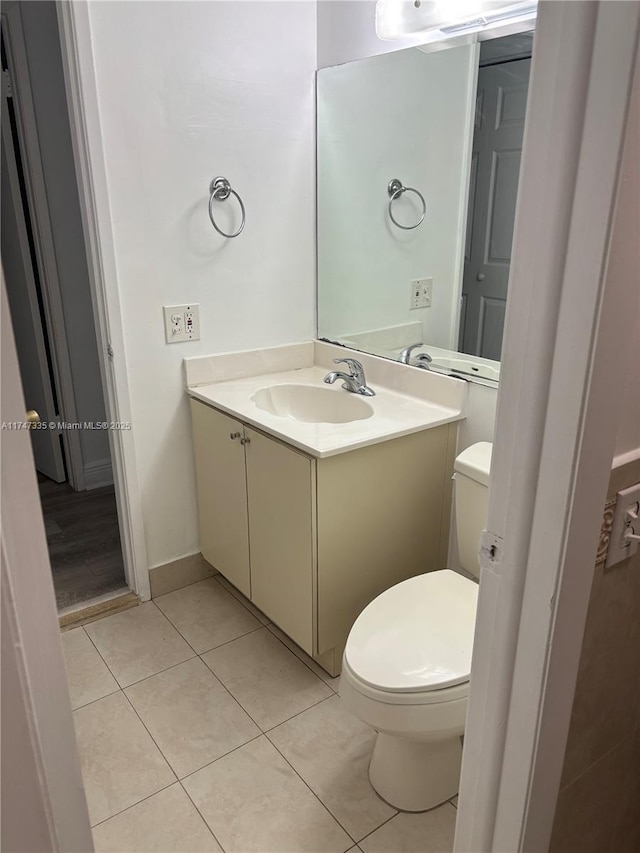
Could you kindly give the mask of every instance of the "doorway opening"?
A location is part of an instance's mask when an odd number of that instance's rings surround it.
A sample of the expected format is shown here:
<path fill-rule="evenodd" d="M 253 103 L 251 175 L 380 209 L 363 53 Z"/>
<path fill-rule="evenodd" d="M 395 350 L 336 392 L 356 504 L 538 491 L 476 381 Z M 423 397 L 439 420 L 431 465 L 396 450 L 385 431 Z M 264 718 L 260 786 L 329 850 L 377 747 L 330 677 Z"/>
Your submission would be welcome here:
<path fill-rule="evenodd" d="M 533 31 L 484 41 L 481 45 L 476 101 L 464 260 L 463 285 L 458 349 L 462 352 L 497 361 L 501 359 L 502 344 L 524 129 L 533 42 Z"/>
<path fill-rule="evenodd" d="M 1 26 L 2 94 L 2 185 L 1 254 L 27 412 L 24 421 L 29 426 L 58 609 L 75 609 L 84 602 L 127 590 L 107 420 L 88 267 L 66 97 L 56 3 L 29 4 L 10 1 L 3 4 Z"/>

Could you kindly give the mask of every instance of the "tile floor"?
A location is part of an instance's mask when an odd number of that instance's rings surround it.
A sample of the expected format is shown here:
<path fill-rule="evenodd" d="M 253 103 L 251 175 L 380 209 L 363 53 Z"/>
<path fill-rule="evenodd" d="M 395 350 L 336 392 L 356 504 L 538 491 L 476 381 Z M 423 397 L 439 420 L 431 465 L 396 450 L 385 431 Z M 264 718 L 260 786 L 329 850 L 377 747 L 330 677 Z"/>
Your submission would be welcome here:
<path fill-rule="evenodd" d="M 83 773 L 96 850 L 129 853 L 141 851 L 254 853 L 446 853 L 452 849 L 456 810 L 452 803 L 421 815 L 400 814 L 377 797 L 368 780 L 367 767 L 375 733 L 342 709 L 337 684 L 222 578 L 217 576 L 162 596 L 140 606 L 62 634 Z"/>

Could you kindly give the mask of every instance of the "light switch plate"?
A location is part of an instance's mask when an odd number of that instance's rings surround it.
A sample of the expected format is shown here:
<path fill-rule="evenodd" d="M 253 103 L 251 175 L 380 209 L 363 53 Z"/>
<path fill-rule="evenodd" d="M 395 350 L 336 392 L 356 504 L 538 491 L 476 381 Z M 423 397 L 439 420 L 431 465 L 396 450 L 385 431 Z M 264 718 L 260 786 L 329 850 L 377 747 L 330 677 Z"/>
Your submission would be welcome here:
<path fill-rule="evenodd" d="M 194 303 L 186 305 L 181 305 L 163 306 L 165 337 L 167 343 L 183 342 L 187 341 L 200 339 L 200 328 L 199 305 Z"/>
<path fill-rule="evenodd" d="M 606 568 L 614 565 L 634 555 L 638 549 L 638 539 L 628 537 L 640 537 L 640 483 L 618 492 L 607 553 Z"/>

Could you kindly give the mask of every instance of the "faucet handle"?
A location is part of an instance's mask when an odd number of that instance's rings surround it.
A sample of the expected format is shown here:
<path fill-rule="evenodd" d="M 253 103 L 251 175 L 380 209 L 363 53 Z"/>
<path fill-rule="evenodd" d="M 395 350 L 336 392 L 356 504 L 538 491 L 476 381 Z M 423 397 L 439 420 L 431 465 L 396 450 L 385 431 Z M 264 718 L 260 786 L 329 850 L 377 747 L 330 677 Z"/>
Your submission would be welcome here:
<path fill-rule="evenodd" d="M 347 365 L 354 376 L 362 376 L 364 372 L 363 365 L 356 359 L 346 357 L 348 358 L 334 358 L 333 361 L 334 363 L 339 364 L 343 363 Z"/>

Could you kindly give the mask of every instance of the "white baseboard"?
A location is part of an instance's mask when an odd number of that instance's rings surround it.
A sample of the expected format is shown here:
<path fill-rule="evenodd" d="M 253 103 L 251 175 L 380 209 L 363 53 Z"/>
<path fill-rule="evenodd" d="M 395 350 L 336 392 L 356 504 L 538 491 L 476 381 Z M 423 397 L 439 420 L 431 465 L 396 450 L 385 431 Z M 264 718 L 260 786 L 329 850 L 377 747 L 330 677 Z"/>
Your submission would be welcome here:
<path fill-rule="evenodd" d="M 84 465 L 85 488 L 89 490 L 98 488 L 114 484 L 111 460 L 108 458 Z"/>

